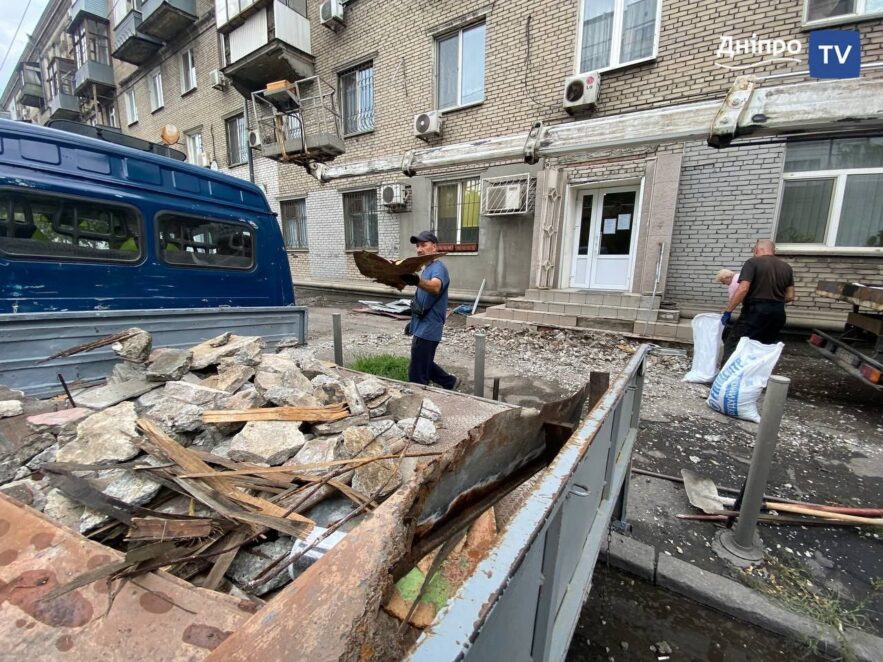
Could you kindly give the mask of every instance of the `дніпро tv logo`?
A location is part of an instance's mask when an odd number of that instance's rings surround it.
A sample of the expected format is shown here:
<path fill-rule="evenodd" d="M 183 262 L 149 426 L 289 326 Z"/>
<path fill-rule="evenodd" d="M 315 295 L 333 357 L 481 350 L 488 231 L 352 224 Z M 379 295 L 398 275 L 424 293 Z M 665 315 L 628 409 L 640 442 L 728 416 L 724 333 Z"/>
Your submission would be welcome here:
<path fill-rule="evenodd" d="M 810 33 L 808 55 L 810 76 L 814 78 L 853 78 L 860 76 L 860 35 L 857 31 L 847 30 L 820 30 Z M 797 56 L 803 53 L 803 43 L 797 39 L 770 39 L 758 38 L 757 34 L 752 34 L 750 38 L 734 38 L 730 36 L 721 36 L 719 47 L 715 54 L 717 58 L 728 58 L 732 63 L 738 55 L 757 55 L 757 61 L 732 64 L 716 61 L 714 65 L 734 72 L 774 64 L 799 65 L 803 60 Z"/>

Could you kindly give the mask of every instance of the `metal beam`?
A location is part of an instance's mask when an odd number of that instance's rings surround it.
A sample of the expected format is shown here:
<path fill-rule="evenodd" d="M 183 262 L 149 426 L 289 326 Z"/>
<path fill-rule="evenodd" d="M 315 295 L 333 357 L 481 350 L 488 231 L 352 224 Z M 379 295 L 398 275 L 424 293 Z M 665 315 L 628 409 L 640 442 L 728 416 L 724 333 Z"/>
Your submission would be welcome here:
<path fill-rule="evenodd" d="M 561 156 L 615 147 L 624 147 L 678 141 L 706 139 L 714 147 L 726 146 L 734 138 L 742 136 L 758 136 L 875 129 L 883 127 L 883 78 L 817 81 L 764 88 L 758 87 L 755 76 L 739 77 L 723 101 L 707 101 L 547 126 L 535 126 L 528 132 L 436 147 L 413 150 L 403 155 L 381 157 L 347 164 L 331 165 L 316 163 L 310 165 L 310 172 L 323 182 L 372 174 L 403 172 L 410 175 L 426 169 L 526 158 L 529 162 L 539 158 Z"/>

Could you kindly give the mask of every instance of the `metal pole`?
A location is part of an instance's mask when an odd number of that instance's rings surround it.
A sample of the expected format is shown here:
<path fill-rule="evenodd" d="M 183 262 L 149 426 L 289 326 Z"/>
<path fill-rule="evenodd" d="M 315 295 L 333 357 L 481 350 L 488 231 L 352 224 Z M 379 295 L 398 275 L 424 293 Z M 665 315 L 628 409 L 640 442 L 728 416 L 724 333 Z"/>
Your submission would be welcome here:
<path fill-rule="evenodd" d="M 474 377 L 474 396 L 484 397 L 485 363 L 485 357 L 486 335 L 478 332 L 475 336 L 475 354 Z"/>
<path fill-rule="evenodd" d="M 493 384 L 492 399 L 496 401 L 500 401 L 500 385 L 501 377 L 493 377 Z"/>
<path fill-rule="evenodd" d="M 342 329 L 341 320 L 341 313 L 334 313 L 332 316 L 334 353 L 334 363 L 343 367 Z"/>
<path fill-rule="evenodd" d="M 790 383 L 789 379 L 781 376 L 773 375 L 768 381 L 761 419 L 746 482 L 739 515 L 734 529 L 723 532 L 720 538 L 720 543 L 726 551 L 745 561 L 759 561 L 763 559 L 763 550 L 756 533 L 756 526 L 762 505 L 772 459 L 778 439 L 779 429 Z"/>

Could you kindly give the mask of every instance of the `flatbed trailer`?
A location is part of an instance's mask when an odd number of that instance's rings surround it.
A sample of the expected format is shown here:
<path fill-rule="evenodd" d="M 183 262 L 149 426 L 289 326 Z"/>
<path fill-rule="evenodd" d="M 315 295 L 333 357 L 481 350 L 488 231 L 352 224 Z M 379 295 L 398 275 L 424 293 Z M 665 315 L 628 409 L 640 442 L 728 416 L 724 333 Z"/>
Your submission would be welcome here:
<path fill-rule="evenodd" d="M 852 304 L 853 310 L 848 314 L 843 333 L 836 336 L 814 329 L 808 342 L 819 354 L 835 363 L 848 374 L 879 391 L 883 391 L 883 288 L 855 283 L 820 281 L 816 289 L 816 295 Z"/>

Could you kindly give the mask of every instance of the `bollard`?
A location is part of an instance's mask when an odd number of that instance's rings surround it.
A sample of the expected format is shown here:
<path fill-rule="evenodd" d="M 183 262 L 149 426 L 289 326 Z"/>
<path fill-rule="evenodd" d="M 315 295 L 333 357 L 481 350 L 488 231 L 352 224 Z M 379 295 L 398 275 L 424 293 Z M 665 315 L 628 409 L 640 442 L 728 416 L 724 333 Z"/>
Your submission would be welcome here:
<path fill-rule="evenodd" d="M 342 329 L 341 320 L 341 313 L 336 313 L 332 315 L 334 354 L 334 363 L 343 367 Z"/>
<path fill-rule="evenodd" d="M 735 527 L 720 534 L 719 541 L 725 551 L 736 557 L 737 562 L 756 562 L 763 559 L 763 549 L 756 531 L 756 526 L 762 505 L 772 459 L 778 439 L 779 430 L 790 382 L 788 378 L 774 375 L 768 380 L 767 389 L 751 462 L 746 482 L 740 510 Z"/>
<path fill-rule="evenodd" d="M 484 397 L 485 351 L 486 336 L 482 333 L 475 333 L 475 354 L 474 377 L 474 396 Z"/>

